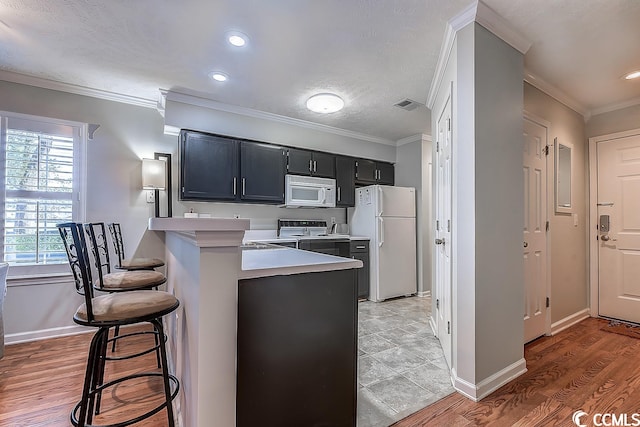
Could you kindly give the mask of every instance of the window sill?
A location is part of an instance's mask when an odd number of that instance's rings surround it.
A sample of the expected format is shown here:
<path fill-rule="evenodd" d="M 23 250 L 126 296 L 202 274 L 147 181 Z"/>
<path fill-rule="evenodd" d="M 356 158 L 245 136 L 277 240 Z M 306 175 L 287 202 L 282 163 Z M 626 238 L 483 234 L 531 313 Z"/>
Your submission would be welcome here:
<path fill-rule="evenodd" d="M 7 277 L 7 287 L 30 286 L 45 285 L 66 283 L 73 282 L 73 276 L 69 271 L 64 273 L 50 273 L 38 274 L 20 275 Z"/>

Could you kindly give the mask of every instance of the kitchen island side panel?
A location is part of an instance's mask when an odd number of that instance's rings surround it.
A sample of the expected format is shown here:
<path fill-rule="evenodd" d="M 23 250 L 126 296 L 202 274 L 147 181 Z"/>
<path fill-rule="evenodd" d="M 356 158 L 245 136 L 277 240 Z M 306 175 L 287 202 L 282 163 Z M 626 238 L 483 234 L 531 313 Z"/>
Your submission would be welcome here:
<path fill-rule="evenodd" d="M 356 417 L 357 303 L 356 269 L 344 270 L 240 280 L 238 293 L 238 365 L 237 388 L 237 427 L 306 425 L 355 427 Z"/>

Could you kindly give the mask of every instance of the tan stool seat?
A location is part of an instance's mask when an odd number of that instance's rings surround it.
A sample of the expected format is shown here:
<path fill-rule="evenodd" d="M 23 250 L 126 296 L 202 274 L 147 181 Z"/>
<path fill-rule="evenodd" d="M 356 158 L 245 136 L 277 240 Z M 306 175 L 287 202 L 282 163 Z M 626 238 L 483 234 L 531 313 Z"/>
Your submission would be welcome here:
<path fill-rule="evenodd" d="M 160 313 L 177 305 L 178 301 L 172 294 L 161 291 L 131 291 L 131 292 L 116 294 L 111 294 L 95 297 L 92 301 L 94 320 L 99 322 L 118 321 L 123 321 L 129 319 L 137 319 L 151 316 L 155 313 Z M 88 321 L 86 304 L 82 304 L 77 310 L 75 314 L 76 318 L 82 321 Z"/>
<path fill-rule="evenodd" d="M 164 266 L 164 261 L 160 259 L 156 258 L 134 258 L 130 259 L 126 259 L 122 260 L 118 268 L 128 270 L 134 270 L 141 269 L 143 270 L 148 269 L 152 269 Z"/>
<path fill-rule="evenodd" d="M 151 270 L 140 270 L 136 271 L 116 272 L 103 275 L 103 283 L 101 287 L 99 279 L 94 282 L 97 289 L 108 291 L 129 290 L 134 289 L 149 288 L 161 285 L 166 281 L 165 276 L 159 272 Z"/>

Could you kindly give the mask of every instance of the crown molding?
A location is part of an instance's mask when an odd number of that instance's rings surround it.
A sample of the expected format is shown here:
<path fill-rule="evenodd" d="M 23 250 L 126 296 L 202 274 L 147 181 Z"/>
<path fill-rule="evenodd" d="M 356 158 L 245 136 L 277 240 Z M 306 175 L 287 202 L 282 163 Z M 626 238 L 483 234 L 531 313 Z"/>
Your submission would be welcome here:
<path fill-rule="evenodd" d="M 532 43 L 518 31 L 507 21 L 484 3 L 481 1 L 475 1 L 461 12 L 448 21 L 436 69 L 427 98 L 427 106 L 432 109 L 444 75 L 445 68 L 451 53 L 457 32 L 469 24 L 475 21 L 524 55 L 531 48 Z"/>
<path fill-rule="evenodd" d="M 634 106 L 640 105 L 640 97 L 634 98 L 630 100 L 618 103 L 611 104 L 601 107 L 590 110 L 591 117 L 597 115 L 615 111 Z"/>
<path fill-rule="evenodd" d="M 475 21 L 524 55 L 530 48 L 532 44 L 528 39 L 512 26 L 509 22 L 488 6 L 481 1 L 477 1 Z"/>
<path fill-rule="evenodd" d="M 161 89 L 160 96 L 165 99 L 158 102 L 158 105 L 166 105 L 166 101 L 172 101 L 201 107 L 210 109 L 279 123 L 338 135 L 365 141 L 381 144 L 395 146 L 395 141 L 366 134 L 347 130 L 294 118 L 248 108 L 223 103 L 196 95 L 173 91 L 169 91 Z"/>
<path fill-rule="evenodd" d="M 417 142 L 431 141 L 432 139 L 431 135 L 423 134 L 418 134 L 407 137 L 406 137 L 396 141 L 396 145 L 399 146 L 397 147 L 412 143 Z"/>
<path fill-rule="evenodd" d="M 451 54 L 457 31 L 463 28 L 474 21 L 476 13 L 476 3 L 471 4 L 447 23 L 443 40 L 438 60 L 436 67 L 436 71 L 432 80 L 426 103 L 429 109 L 433 109 L 437 94 L 442 82 L 444 76 L 446 65 Z"/>
<path fill-rule="evenodd" d="M 585 106 L 570 96 L 560 89 L 544 80 L 530 71 L 525 69 L 524 81 L 530 84 L 558 101 L 573 110 L 582 115 L 585 119 L 586 122 L 591 115 L 591 114 Z"/>
<path fill-rule="evenodd" d="M 42 88 L 86 96 L 148 108 L 156 108 L 156 101 L 154 100 L 101 90 L 73 84 L 61 82 L 23 74 L 0 70 L 0 80 Z"/>

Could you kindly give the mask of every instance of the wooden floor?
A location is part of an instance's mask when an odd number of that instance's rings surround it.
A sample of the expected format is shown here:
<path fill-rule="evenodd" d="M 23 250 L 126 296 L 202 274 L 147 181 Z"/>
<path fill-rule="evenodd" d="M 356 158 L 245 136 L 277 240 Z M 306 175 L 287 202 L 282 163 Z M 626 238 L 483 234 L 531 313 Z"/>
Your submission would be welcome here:
<path fill-rule="evenodd" d="M 581 409 L 592 417 L 596 413 L 628 414 L 628 422 L 632 423 L 631 414 L 640 413 L 640 339 L 620 335 L 599 330 L 609 321 L 590 318 L 552 337 L 543 337 L 525 346 L 525 354 L 528 372 L 477 403 L 455 393 L 395 424 L 394 427 L 441 426 L 576 426 L 572 421 L 573 412 Z M 587 425 L 591 425 L 591 417 L 583 417 L 582 422 L 589 420 Z"/>
<path fill-rule="evenodd" d="M 91 333 L 6 346 L 4 358 L 0 362 L 0 427 L 45 427 L 70 426 L 69 414 L 79 399 L 81 392 L 89 342 L 94 333 Z M 103 394 L 102 414 L 93 420 L 97 424 L 108 424 L 137 416 L 157 406 L 163 399 L 162 379 L 138 379 L 131 383 L 121 383 Z M 105 380 L 137 372 L 158 372 L 154 352 L 125 362 L 107 362 Z M 119 345 L 115 354 L 123 354 L 132 350 L 150 348 L 154 343 L 152 335 L 127 338 L 127 345 Z M 163 410 L 136 426 L 158 427 L 167 426 L 166 410 Z M 152 330 L 148 324 L 145 329 Z M 135 329 L 128 328 L 127 333 Z"/>
<path fill-rule="evenodd" d="M 397 423 L 395 427 L 488 425 L 493 426 L 573 426 L 571 416 L 579 408 L 591 415 L 598 412 L 627 413 L 640 413 L 640 340 L 599 330 L 607 321 L 596 319 L 589 319 L 553 337 L 543 337 L 526 346 L 525 350 L 528 372 L 476 404 L 456 393 Z M 91 333 L 29 343 L 7 346 L 4 359 L 0 360 L 0 426 L 23 427 L 49 426 L 69 426 L 69 413 L 79 397 L 84 374 L 87 348 Z M 102 422 L 120 417 L 140 414 L 157 402 L 161 392 L 161 382 L 145 380 L 136 384 L 116 387 L 104 396 L 103 413 L 98 420 Z M 155 370 L 155 355 L 148 355 L 125 363 L 112 362 L 107 365 L 107 378 L 143 370 Z M 166 414 L 164 410 L 138 426 L 167 426 Z M 134 338 L 126 345 L 127 350 L 143 348 L 152 343 L 152 337 Z"/>

